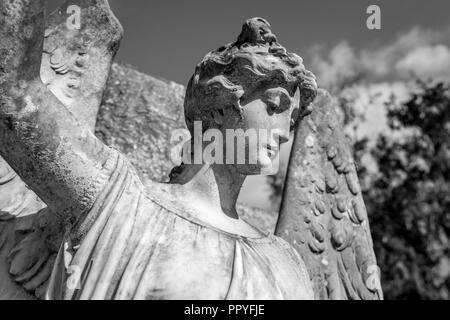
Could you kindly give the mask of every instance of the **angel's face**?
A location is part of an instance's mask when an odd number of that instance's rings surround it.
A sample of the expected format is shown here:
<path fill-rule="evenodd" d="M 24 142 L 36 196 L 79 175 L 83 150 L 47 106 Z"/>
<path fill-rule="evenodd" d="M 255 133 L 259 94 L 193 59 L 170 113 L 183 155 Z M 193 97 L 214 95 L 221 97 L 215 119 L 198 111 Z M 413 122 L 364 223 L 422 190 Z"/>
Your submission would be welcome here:
<path fill-rule="evenodd" d="M 273 87 L 261 86 L 241 99 L 240 103 L 242 111 L 240 115 L 235 108 L 229 108 L 224 111 L 222 130 L 225 129 L 224 133 L 226 137 L 224 154 L 229 154 L 230 150 L 234 149 L 234 163 L 239 173 L 246 175 L 265 175 L 276 174 L 279 168 L 279 156 L 280 146 L 289 140 L 290 132 L 299 114 L 299 91 L 293 88 Z M 236 136 L 244 134 L 244 139 L 235 138 L 233 143 L 229 144 L 234 140 L 229 138 L 229 131 L 235 131 Z"/>

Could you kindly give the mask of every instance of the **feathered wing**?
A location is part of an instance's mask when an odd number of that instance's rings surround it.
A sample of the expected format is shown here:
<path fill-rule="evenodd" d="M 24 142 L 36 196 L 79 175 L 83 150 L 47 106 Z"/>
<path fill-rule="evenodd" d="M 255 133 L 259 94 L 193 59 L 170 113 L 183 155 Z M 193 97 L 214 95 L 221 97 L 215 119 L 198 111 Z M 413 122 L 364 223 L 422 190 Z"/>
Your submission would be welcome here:
<path fill-rule="evenodd" d="M 123 33 L 121 25 L 112 13 L 106 0 L 70 0 L 50 15 L 47 21 L 41 69 L 41 79 L 58 99 L 84 123 L 94 130 L 95 122 L 113 58 L 118 48 Z M 0 157 L 0 299 L 22 299 L 43 298 L 56 256 L 65 232 L 65 223 L 62 216 L 50 211 L 46 206 L 26 185 L 4 160 Z"/>
<path fill-rule="evenodd" d="M 48 277 L 52 266 L 51 250 L 47 245 L 37 224 L 37 217 L 46 213 L 45 205 L 23 182 L 4 160 L 0 158 L 0 299 L 31 299 L 34 294 L 39 295 L 44 294 L 38 290 Z"/>
<path fill-rule="evenodd" d="M 304 260 L 313 282 L 316 298 L 321 299 L 382 299 L 382 294 L 379 277 L 379 271 L 373 249 L 367 214 L 362 196 L 351 149 L 338 118 L 336 103 L 326 91 L 320 90 L 312 108 L 313 112 L 302 120 L 296 132 L 293 146 L 276 234 L 282 237 L 294 246 Z"/>

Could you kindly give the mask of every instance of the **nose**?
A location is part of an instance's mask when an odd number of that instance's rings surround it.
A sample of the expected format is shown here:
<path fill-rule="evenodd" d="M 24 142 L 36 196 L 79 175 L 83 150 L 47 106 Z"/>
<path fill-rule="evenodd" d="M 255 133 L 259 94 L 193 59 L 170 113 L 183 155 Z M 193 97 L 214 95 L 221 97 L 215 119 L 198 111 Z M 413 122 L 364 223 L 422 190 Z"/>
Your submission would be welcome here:
<path fill-rule="evenodd" d="M 279 142 L 280 145 L 285 143 L 289 141 L 289 131 L 284 130 L 280 129 L 275 129 L 273 130 L 272 131 L 273 139 L 274 139 Z"/>

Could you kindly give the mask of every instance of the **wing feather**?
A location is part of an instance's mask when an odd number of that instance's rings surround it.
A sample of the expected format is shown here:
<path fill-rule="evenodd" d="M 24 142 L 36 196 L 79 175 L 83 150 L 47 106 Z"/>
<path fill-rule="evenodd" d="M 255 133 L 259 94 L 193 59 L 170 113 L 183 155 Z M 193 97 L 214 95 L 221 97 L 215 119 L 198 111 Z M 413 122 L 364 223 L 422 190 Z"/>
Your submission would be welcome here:
<path fill-rule="evenodd" d="M 326 91 L 320 90 L 310 114 L 304 118 L 297 129 L 287 176 L 282 205 L 276 233 L 291 243 L 299 252 L 304 259 L 314 285 L 316 297 L 322 299 L 383 299 L 379 281 L 379 272 L 374 255 L 367 214 L 362 195 L 351 150 L 339 121 L 335 102 Z"/>

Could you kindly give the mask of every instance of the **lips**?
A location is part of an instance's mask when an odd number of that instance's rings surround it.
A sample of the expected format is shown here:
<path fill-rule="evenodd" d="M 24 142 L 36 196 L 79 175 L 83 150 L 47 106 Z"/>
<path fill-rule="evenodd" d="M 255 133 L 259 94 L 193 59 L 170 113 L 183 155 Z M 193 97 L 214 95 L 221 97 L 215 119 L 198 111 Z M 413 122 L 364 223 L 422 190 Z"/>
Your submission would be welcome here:
<path fill-rule="evenodd" d="M 274 145 L 267 144 L 264 146 L 267 151 L 268 154 L 270 158 L 271 158 L 275 157 L 278 153 L 279 149 L 278 146 Z"/>

